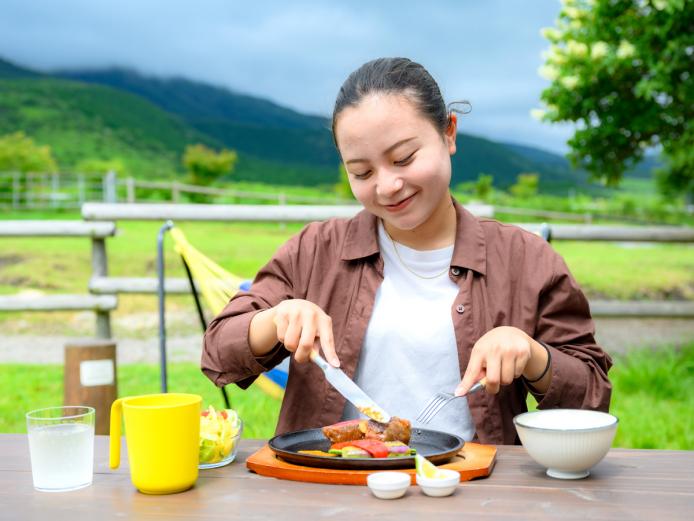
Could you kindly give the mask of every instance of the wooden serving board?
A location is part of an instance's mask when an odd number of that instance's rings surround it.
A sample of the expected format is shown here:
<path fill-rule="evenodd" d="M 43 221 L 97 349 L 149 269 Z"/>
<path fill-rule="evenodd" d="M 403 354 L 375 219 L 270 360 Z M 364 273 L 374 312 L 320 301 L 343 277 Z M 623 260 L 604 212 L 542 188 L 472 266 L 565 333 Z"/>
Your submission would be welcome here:
<path fill-rule="evenodd" d="M 302 466 L 290 463 L 278 458 L 267 444 L 249 457 L 246 462 L 246 467 L 260 475 L 281 479 L 306 482 L 336 484 L 359 485 L 366 485 L 367 476 L 378 470 L 341 470 Z M 438 467 L 459 471 L 462 481 L 466 481 L 476 478 L 488 477 L 491 473 L 495 462 L 497 448 L 493 446 L 473 443 L 465 443 L 464 447 L 450 462 Z M 400 469 L 396 471 L 411 474 L 411 484 L 415 484 L 415 468 L 410 469 Z"/>

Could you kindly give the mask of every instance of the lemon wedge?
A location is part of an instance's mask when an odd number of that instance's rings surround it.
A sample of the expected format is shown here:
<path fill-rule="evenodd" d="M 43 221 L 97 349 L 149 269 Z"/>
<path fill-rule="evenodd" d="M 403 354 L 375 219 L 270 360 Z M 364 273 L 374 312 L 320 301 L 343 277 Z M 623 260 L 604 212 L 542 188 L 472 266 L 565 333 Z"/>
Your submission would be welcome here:
<path fill-rule="evenodd" d="M 417 454 L 415 456 L 415 465 L 417 474 L 423 477 L 430 479 L 438 479 L 443 477 L 443 473 L 433 464 L 421 455 Z"/>

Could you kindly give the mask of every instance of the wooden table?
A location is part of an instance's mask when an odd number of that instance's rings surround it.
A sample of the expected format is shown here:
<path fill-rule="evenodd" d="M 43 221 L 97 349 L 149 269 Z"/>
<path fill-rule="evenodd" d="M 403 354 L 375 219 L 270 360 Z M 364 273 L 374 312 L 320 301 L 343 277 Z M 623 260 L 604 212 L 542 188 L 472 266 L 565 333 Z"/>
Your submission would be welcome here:
<path fill-rule="evenodd" d="M 56 521 L 65 520 L 156 519 L 160 520 L 179 519 L 347 519 L 351 521 L 366 519 L 446 519 L 467 520 L 490 519 L 550 519 L 659 520 L 694 519 L 694 451 L 669 451 L 612 449 L 586 480 L 562 481 L 546 477 L 542 468 L 531 460 L 522 447 L 498 446 L 496 467 L 489 478 L 463 483 L 452 497 L 428 498 L 414 485 L 402 499 L 386 501 L 374 498 L 367 487 L 302 483 L 262 477 L 248 471 L 244 463 L 246 458 L 265 442 L 258 440 L 242 440 L 237 461 L 225 467 L 202 471 L 195 487 L 187 492 L 165 496 L 147 496 L 136 491 L 130 482 L 126 454 L 122 454 L 123 467 L 113 472 L 108 467 L 108 437 L 97 436 L 95 450 L 95 474 L 92 486 L 77 491 L 62 493 L 44 493 L 35 491 L 32 484 L 27 436 L 17 434 L 0 434 L 0 519 Z"/>

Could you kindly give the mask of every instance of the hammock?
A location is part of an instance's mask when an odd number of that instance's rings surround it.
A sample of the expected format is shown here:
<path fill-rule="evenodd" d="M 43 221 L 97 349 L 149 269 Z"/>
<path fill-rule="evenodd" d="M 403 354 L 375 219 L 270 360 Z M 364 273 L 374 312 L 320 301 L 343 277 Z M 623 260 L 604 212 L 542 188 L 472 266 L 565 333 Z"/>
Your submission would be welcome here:
<path fill-rule="evenodd" d="M 170 234 L 174 242 L 174 248 L 181 256 L 191 281 L 195 283 L 191 288 L 195 297 L 204 330 L 207 325 L 197 297 L 197 290 L 201 293 L 203 299 L 209 309 L 215 316 L 220 313 L 234 294 L 240 290 L 247 290 L 250 286 L 250 282 L 227 271 L 195 248 L 189 243 L 180 229 L 175 227 L 170 230 Z M 254 383 L 264 392 L 274 398 L 282 399 L 287 379 L 287 372 L 278 367 L 258 376 Z"/>

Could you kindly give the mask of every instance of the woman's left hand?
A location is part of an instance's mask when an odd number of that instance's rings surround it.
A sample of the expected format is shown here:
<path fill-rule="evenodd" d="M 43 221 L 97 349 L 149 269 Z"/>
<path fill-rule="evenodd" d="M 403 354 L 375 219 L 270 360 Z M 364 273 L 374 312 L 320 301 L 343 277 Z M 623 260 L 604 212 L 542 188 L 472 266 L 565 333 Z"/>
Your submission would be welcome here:
<path fill-rule="evenodd" d="M 511 384 L 513 380 L 523 375 L 527 377 L 539 376 L 547 360 L 547 354 L 545 349 L 522 330 L 514 327 L 506 326 L 500 326 L 489 331 L 478 340 L 473 347 L 468 365 L 464 375 L 455 392 L 457 396 L 465 395 L 472 386 L 482 378 L 486 378 L 485 388 L 488 393 L 497 394 L 501 386 Z M 538 374 L 534 375 L 524 374 L 529 370 Z M 540 371 L 534 370 L 540 366 Z"/>

